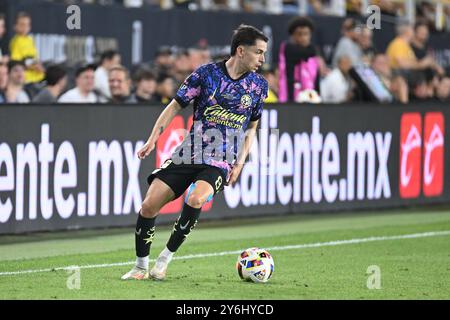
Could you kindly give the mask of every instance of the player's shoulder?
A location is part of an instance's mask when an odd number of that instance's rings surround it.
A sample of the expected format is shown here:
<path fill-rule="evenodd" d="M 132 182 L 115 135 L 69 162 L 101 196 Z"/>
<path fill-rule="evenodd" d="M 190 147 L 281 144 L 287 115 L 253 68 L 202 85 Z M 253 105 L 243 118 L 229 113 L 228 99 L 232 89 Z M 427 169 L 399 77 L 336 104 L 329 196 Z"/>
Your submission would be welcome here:
<path fill-rule="evenodd" d="M 250 76 L 251 77 L 253 82 L 257 84 L 259 87 L 264 88 L 268 87 L 268 83 L 266 79 L 260 74 L 255 72 L 252 72 Z"/>

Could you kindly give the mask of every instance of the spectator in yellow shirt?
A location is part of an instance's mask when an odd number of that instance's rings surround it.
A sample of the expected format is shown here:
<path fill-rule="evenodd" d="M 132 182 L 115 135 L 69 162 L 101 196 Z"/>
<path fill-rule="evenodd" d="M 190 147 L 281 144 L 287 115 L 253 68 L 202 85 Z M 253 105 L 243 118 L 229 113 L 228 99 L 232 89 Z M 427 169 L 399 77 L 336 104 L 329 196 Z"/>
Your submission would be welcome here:
<path fill-rule="evenodd" d="M 26 66 L 25 77 L 26 83 L 34 83 L 39 82 L 45 78 L 44 69 L 38 58 L 37 50 L 34 43 L 33 38 L 28 34 L 31 30 L 31 16 L 25 12 L 21 12 L 16 16 L 15 29 L 15 35 L 10 42 L 10 52 L 11 60 L 23 61 Z"/>
<path fill-rule="evenodd" d="M 402 24 L 397 27 L 397 37 L 391 41 L 387 49 L 386 53 L 389 59 L 391 67 L 394 69 L 419 70 L 423 70 L 429 67 L 432 67 L 433 63 L 432 59 L 429 56 L 421 60 L 418 60 L 410 44 L 413 38 L 414 34 L 414 30 L 412 26 L 408 24 Z"/>

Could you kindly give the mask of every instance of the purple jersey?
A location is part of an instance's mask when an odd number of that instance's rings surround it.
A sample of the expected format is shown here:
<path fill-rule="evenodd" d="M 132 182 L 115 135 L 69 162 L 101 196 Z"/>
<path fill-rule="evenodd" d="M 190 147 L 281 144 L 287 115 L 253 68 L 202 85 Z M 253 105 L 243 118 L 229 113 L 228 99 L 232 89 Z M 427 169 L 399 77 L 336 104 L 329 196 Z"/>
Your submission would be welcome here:
<path fill-rule="evenodd" d="M 246 130 L 250 121 L 256 121 L 261 117 L 263 102 L 267 96 L 268 86 L 267 81 L 259 74 L 252 72 L 247 72 L 238 79 L 233 80 L 228 73 L 225 66 L 225 61 L 217 63 L 212 63 L 201 66 L 186 79 L 177 92 L 175 99 L 182 107 L 186 107 L 193 99 L 194 103 L 194 123 L 181 145 L 174 152 L 172 159 L 178 158 L 178 162 L 194 164 L 205 164 L 218 167 L 227 177 L 237 157 L 239 148 L 243 146 Z"/>

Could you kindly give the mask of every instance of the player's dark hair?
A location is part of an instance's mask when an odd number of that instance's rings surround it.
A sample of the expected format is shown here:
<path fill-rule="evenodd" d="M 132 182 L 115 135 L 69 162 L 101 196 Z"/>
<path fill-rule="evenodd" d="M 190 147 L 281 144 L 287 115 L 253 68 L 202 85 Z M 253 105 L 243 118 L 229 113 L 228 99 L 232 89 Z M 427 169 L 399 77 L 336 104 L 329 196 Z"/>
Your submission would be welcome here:
<path fill-rule="evenodd" d="M 303 27 L 309 28 L 312 33 L 314 30 L 314 24 L 311 19 L 310 19 L 307 17 L 296 17 L 292 19 L 291 19 L 288 25 L 288 31 L 289 35 L 292 35 L 298 27 L 299 28 L 305 28 Z"/>
<path fill-rule="evenodd" d="M 0 20 L 6 21 L 6 17 L 4 13 L 0 13 Z"/>
<path fill-rule="evenodd" d="M 110 60 L 114 58 L 115 56 L 119 54 L 120 53 L 116 50 L 107 50 L 103 52 L 100 57 L 100 64 L 101 64 L 106 60 Z"/>
<path fill-rule="evenodd" d="M 56 84 L 67 75 L 66 71 L 62 66 L 58 65 L 50 65 L 46 70 L 45 75 L 45 79 L 48 85 L 52 86 Z"/>
<path fill-rule="evenodd" d="M 234 32 L 232 37 L 231 44 L 231 48 L 230 52 L 233 57 L 236 53 L 237 47 L 241 45 L 245 45 L 250 46 L 255 45 L 256 40 L 260 40 L 268 42 L 268 37 L 264 35 L 265 34 L 253 26 L 241 24 Z"/>

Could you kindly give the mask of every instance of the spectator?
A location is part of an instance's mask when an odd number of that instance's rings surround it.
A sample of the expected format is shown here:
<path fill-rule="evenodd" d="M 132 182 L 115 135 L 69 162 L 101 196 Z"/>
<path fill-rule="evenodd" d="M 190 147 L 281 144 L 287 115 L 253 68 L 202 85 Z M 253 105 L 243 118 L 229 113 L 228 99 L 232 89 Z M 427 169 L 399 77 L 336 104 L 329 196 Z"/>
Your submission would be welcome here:
<path fill-rule="evenodd" d="M 5 93 L 6 91 L 8 80 L 8 68 L 7 64 L 0 62 L 0 103 L 5 103 L 6 101 Z"/>
<path fill-rule="evenodd" d="M 157 51 L 153 62 L 152 69 L 154 69 L 155 70 L 157 74 L 163 73 L 168 74 L 173 66 L 174 62 L 174 58 L 172 54 L 172 50 L 168 47 L 160 47 Z"/>
<path fill-rule="evenodd" d="M 121 66 L 115 66 L 109 70 L 109 85 L 111 94 L 111 98 L 110 102 L 118 104 L 120 103 L 124 104 L 131 103 L 136 103 L 137 101 L 135 97 L 131 95 L 131 81 L 130 77 L 129 72 L 125 67 Z"/>
<path fill-rule="evenodd" d="M 267 68 L 268 69 L 263 69 L 261 73 L 268 83 L 268 93 L 267 98 L 263 101 L 266 103 L 277 103 L 278 101 L 278 77 L 277 70 L 275 70 Z"/>
<path fill-rule="evenodd" d="M 59 96 L 64 91 L 67 84 L 67 77 L 66 72 L 64 68 L 58 65 L 51 65 L 46 69 L 45 78 L 47 84 L 32 100 L 33 103 L 51 104 L 56 103 Z"/>
<path fill-rule="evenodd" d="M 436 92 L 435 95 L 438 100 L 443 101 L 450 102 L 450 79 L 449 77 L 445 77 L 440 81 L 439 82 L 436 88 Z"/>
<path fill-rule="evenodd" d="M 8 83 L 5 92 L 5 97 L 6 102 L 11 103 L 29 103 L 30 99 L 29 94 L 25 91 L 24 87 L 25 81 L 25 66 L 22 61 L 17 61 L 11 60 L 8 64 Z"/>
<path fill-rule="evenodd" d="M 207 45 L 205 45 L 197 48 L 193 48 L 189 50 L 190 64 L 190 69 L 191 71 L 195 70 L 202 65 L 211 62 L 211 55 L 210 51 L 207 47 Z"/>
<path fill-rule="evenodd" d="M 121 56 L 117 51 L 113 50 L 107 50 L 101 54 L 100 63 L 98 67 L 95 72 L 95 88 L 97 92 L 100 96 L 106 100 L 111 99 L 111 93 L 109 87 L 108 74 L 109 70 L 113 67 L 121 64 Z"/>
<path fill-rule="evenodd" d="M 6 30 L 6 26 L 5 15 L 1 13 L 0 14 L 0 62 L 7 63 L 8 63 L 9 58 L 5 51 L 4 53 L 2 49 L 3 45 L 3 38 L 5 34 Z"/>
<path fill-rule="evenodd" d="M 431 87 L 427 81 L 424 73 L 419 73 L 413 80 L 412 85 L 411 83 L 412 90 L 410 90 L 410 101 L 428 100 L 434 96 L 433 88 Z"/>
<path fill-rule="evenodd" d="M 362 26 L 359 40 L 359 44 L 361 48 L 362 52 L 362 59 L 363 63 L 370 66 L 374 58 L 377 53 L 377 49 L 376 49 L 374 44 L 373 43 L 373 31 L 367 27 L 366 26 Z"/>
<path fill-rule="evenodd" d="M 372 68 L 377 74 L 380 78 L 385 86 L 391 93 L 395 98 L 398 101 L 405 104 L 409 102 L 409 90 L 408 85 L 404 77 L 400 75 L 393 75 L 392 70 L 390 67 L 388 56 L 384 54 L 377 54 L 374 58 L 372 64 L 371 63 Z"/>
<path fill-rule="evenodd" d="M 378 6 L 380 9 L 381 14 L 394 17 L 397 16 L 397 10 L 399 10 L 400 6 L 404 5 L 405 4 L 400 2 L 398 3 L 393 2 L 395 1 L 389 0 L 372 0 L 372 4 Z"/>
<path fill-rule="evenodd" d="M 6 89 L 8 81 L 8 66 L 6 63 L 0 62 L 0 92 L 4 92 Z"/>
<path fill-rule="evenodd" d="M 99 98 L 94 92 L 94 88 L 95 66 L 91 64 L 82 66 L 76 70 L 75 79 L 76 87 L 64 93 L 58 100 L 59 103 L 94 103 L 99 102 Z"/>
<path fill-rule="evenodd" d="M 144 103 L 153 103 L 157 102 L 155 95 L 156 89 L 157 84 L 155 75 L 149 70 L 145 69 L 139 69 L 136 73 L 135 77 L 135 81 L 136 89 L 134 95 L 137 102 Z"/>
<path fill-rule="evenodd" d="M 441 76 L 443 76 L 445 73 L 444 69 L 438 64 L 430 54 L 431 50 L 428 44 L 429 34 L 429 28 L 427 23 L 423 21 L 420 21 L 415 24 L 414 31 L 414 35 L 411 42 L 411 47 L 416 57 L 419 61 L 425 58 L 429 57 L 433 62 L 432 67 L 425 70 L 427 74 L 426 74 L 428 79 L 432 78 L 434 73 L 435 72 Z"/>
<path fill-rule="evenodd" d="M 25 12 L 21 12 L 16 16 L 15 29 L 15 35 L 10 42 L 10 54 L 12 60 L 23 61 L 26 67 L 25 78 L 25 83 L 36 83 L 44 79 L 44 69 L 38 58 L 38 54 L 33 39 L 29 34 L 31 30 L 31 16 Z"/>
<path fill-rule="evenodd" d="M 170 100 L 174 97 L 175 93 L 175 84 L 174 79 L 167 74 L 162 73 L 158 76 L 157 81 L 157 87 L 156 91 L 155 98 L 158 102 L 164 104 L 164 105 L 170 102 Z"/>
<path fill-rule="evenodd" d="M 307 90 L 315 90 L 318 94 L 319 90 L 319 81 L 320 77 L 319 73 L 320 63 L 320 59 L 315 48 L 311 44 L 311 39 L 314 26 L 311 20 L 306 17 L 296 17 L 288 24 L 289 41 L 281 43 L 279 54 L 279 90 L 278 97 L 280 102 L 295 101 L 301 92 Z"/>
<path fill-rule="evenodd" d="M 431 56 L 427 55 L 423 58 L 419 60 L 416 56 L 411 46 L 414 35 L 414 30 L 412 26 L 408 24 L 400 24 L 397 29 L 398 36 L 390 43 L 386 51 L 389 58 L 391 66 L 396 74 L 402 75 L 407 81 L 410 91 L 410 96 L 420 99 L 428 98 L 431 92 L 433 92 L 434 71 L 429 70 L 439 70 L 439 67 Z M 425 90 L 421 89 L 424 85 L 424 80 L 429 89 Z"/>
<path fill-rule="evenodd" d="M 363 53 L 359 43 L 361 31 L 361 27 L 358 25 L 357 21 L 352 18 L 348 18 L 344 20 L 341 29 L 342 36 L 339 40 L 335 49 L 334 55 L 332 61 L 332 66 L 336 67 L 341 56 L 345 55 L 349 57 L 352 63 L 352 66 L 356 66 L 363 63 L 362 56 L 363 58 Z"/>
<path fill-rule="evenodd" d="M 419 61 L 415 55 L 413 50 L 410 44 L 413 38 L 414 34 L 413 28 L 408 24 L 402 23 L 397 28 L 397 37 L 391 41 L 388 47 L 386 52 L 389 58 L 391 67 L 394 69 L 415 70 L 423 70 L 432 66 L 433 62 L 430 57 L 426 57 Z"/>
<path fill-rule="evenodd" d="M 186 50 L 180 50 L 175 57 L 173 68 L 173 77 L 176 79 L 177 83 L 181 84 L 189 75 L 192 72 L 191 67 L 190 55 L 188 51 Z"/>
<path fill-rule="evenodd" d="M 349 72 L 352 67 L 352 63 L 350 58 L 346 55 L 344 55 L 339 58 L 338 62 L 338 66 L 334 69 L 322 80 L 321 85 L 321 98 L 324 103 L 341 103 L 346 102 L 351 100 L 352 84 Z"/>

